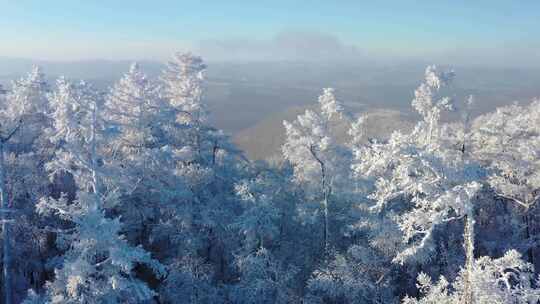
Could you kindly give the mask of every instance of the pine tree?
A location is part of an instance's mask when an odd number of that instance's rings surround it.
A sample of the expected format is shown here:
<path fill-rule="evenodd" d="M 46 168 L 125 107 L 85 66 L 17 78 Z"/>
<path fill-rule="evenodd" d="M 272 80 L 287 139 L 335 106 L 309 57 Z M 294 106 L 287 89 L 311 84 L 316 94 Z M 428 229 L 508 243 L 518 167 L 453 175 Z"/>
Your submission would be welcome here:
<path fill-rule="evenodd" d="M 109 169 L 99 153 L 108 128 L 101 117 L 102 96 L 90 85 L 83 82 L 75 86 L 62 78 L 57 82 L 58 88 L 50 97 L 55 110 L 52 114 L 54 125 L 51 132 L 56 134 L 50 138 L 60 146 L 55 159 L 47 165 L 52 174 L 67 172 L 73 176 L 79 189 L 75 201 L 70 202 L 65 195 L 57 199 L 44 197 L 37 206 L 37 210 L 43 215 L 56 215 L 74 225 L 71 233 L 63 233 L 62 236 L 70 245 L 63 257 L 62 265 L 55 270 L 55 280 L 46 284 L 46 298 L 52 303 L 112 303 L 141 302 L 152 298 L 155 294 L 145 283 L 136 278 L 134 268 L 137 264 L 146 263 L 159 275 L 163 274 L 162 266 L 141 248 L 131 246 L 120 234 L 121 224 L 119 220 L 108 218 L 105 214 L 106 206 L 114 206 L 118 200 L 108 181 L 113 180 L 115 172 Z"/>
<path fill-rule="evenodd" d="M 162 75 L 163 89 L 163 94 L 173 109 L 178 123 L 183 125 L 184 130 L 182 131 L 183 139 L 188 141 L 187 146 L 193 150 L 197 157 L 198 162 L 203 160 L 203 145 L 205 144 L 206 122 L 208 112 L 205 105 L 202 101 L 203 95 L 202 86 L 206 65 L 201 58 L 190 53 L 176 53 L 168 64 Z"/>
<path fill-rule="evenodd" d="M 107 139 L 107 157 L 120 173 L 116 181 L 122 200 L 118 207 L 121 212 L 125 228 L 130 237 L 137 236 L 138 242 L 143 243 L 148 243 L 151 222 L 156 221 L 158 205 L 169 200 L 165 190 L 174 186 L 168 184 L 170 180 L 166 171 L 166 160 L 173 158 L 173 152 L 167 148 L 170 140 L 166 135 L 168 129 L 175 120 L 173 109 L 159 95 L 159 86 L 148 78 L 141 70 L 138 64 L 134 62 L 129 70 L 112 89 L 106 98 L 104 110 L 104 118 L 113 130 Z"/>
<path fill-rule="evenodd" d="M 2 215 L 3 262 L 3 287 L 5 303 L 12 303 L 13 291 L 11 285 L 12 278 L 11 259 L 11 231 L 10 223 L 12 220 L 8 219 L 8 214 L 11 213 L 11 204 L 8 197 L 6 169 L 6 154 L 15 138 L 18 142 L 16 152 L 29 148 L 34 139 L 40 135 L 40 127 L 36 124 L 36 120 L 43 116 L 47 108 L 47 102 L 45 95 L 47 89 L 47 85 L 44 79 L 44 75 L 38 67 L 34 67 L 31 73 L 17 81 L 12 83 L 12 88 L 5 98 L 0 110 L 0 117 L 2 122 L 0 125 L 0 207 Z M 27 140 L 23 134 L 29 134 Z"/>

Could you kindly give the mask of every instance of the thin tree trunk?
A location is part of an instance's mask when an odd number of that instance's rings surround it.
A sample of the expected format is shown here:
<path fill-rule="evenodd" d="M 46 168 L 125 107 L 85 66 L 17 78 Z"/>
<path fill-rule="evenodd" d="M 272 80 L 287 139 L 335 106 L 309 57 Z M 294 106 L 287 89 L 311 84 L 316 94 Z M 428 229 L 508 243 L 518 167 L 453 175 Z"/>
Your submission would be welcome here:
<path fill-rule="evenodd" d="M 529 214 L 530 210 L 526 210 L 526 212 L 524 215 L 524 221 L 526 226 L 525 231 L 525 233 L 526 241 L 529 242 L 531 237 L 531 223 L 530 216 Z M 527 250 L 527 254 L 529 262 L 530 263 L 535 267 L 534 260 L 533 248 L 534 247 L 530 246 Z"/>
<path fill-rule="evenodd" d="M 321 185 L 323 193 L 323 202 L 322 200 L 323 208 L 323 214 L 324 218 L 323 223 L 323 256 L 326 258 L 329 251 L 329 210 L 328 206 L 329 202 L 329 198 L 331 190 L 330 186 L 328 184 L 325 164 L 317 155 L 314 150 L 313 146 L 310 146 L 310 151 L 315 160 L 319 163 L 321 171 Z"/>
<path fill-rule="evenodd" d="M 96 196 L 100 199 L 100 195 L 101 195 L 98 182 L 99 182 L 97 174 L 97 146 L 96 139 L 97 133 L 96 129 L 97 125 L 97 101 L 94 101 L 92 112 L 91 140 L 91 164 L 92 170 L 91 175 L 92 173 L 93 190 Z"/>
<path fill-rule="evenodd" d="M 329 212 L 328 208 L 329 192 L 329 187 L 327 184 L 326 168 L 323 162 L 317 158 L 320 164 L 321 168 L 322 181 L 323 197 L 323 214 L 324 218 L 323 225 L 323 243 L 324 257 L 326 258 L 329 251 Z"/>
<path fill-rule="evenodd" d="M 329 221 L 328 200 L 328 192 L 325 188 L 324 190 L 324 198 L 323 202 L 324 212 L 324 238 L 323 236 L 324 244 L 324 252 L 325 258 L 329 251 Z"/>
<path fill-rule="evenodd" d="M 430 114 L 429 123 L 428 132 L 426 136 L 427 137 L 426 140 L 428 147 L 431 147 L 431 142 L 432 138 L 433 128 L 434 121 L 433 114 Z"/>
<path fill-rule="evenodd" d="M 470 208 L 467 212 L 464 218 L 464 235 L 465 263 L 464 290 L 462 304 L 474 304 L 474 292 L 472 286 L 472 276 L 474 264 L 474 235 L 475 237 L 474 226 L 475 223 L 473 206 L 470 206 Z M 472 97 L 470 95 L 466 111 L 464 114 L 463 125 L 463 134 L 461 152 L 462 161 L 464 162 L 466 157 L 467 139 L 468 139 L 467 134 L 470 129 L 470 125 L 469 121 L 470 117 L 469 112 L 472 105 Z"/>
<path fill-rule="evenodd" d="M 4 304 L 12 304 L 11 276 L 10 267 L 11 258 L 10 247 L 10 232 L 7 213 L 9 207 L 8 204 L 7 195 L 5 187 L 5 175 L 4 152 L 4 142 L 0 140 L 0 208 L 1 212 L 3 245 L 3 274 L 4 280 L 3 284 L 4 290 Z"/>
<path fill-rule="evenodd" d="M 474 304 L 474 298 L 472 286 L 472 277 L 474 262 L 474 220 L 473 216 L 472 211 L 465 215 L 464 238 L 464 242 L 465 256 L 466 260 L 465 262 L 464 285 L 464 289 L 462 303 L 465 304 Z"/>

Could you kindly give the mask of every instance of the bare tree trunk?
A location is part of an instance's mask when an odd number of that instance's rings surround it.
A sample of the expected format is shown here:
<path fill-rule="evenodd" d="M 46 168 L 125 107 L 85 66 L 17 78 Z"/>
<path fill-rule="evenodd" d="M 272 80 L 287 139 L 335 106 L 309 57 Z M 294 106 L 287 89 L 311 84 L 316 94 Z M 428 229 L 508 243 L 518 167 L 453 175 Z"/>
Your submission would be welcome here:
<path fill-rule="evenodd" d="M 525 231 L 525 235 L 527 242 L 529 242 L 531 237 L 531 226 L 530 213 L 529 215 L 530 210 L 526 210 L 525 214 L 524 215 L 524 221 L 526 226 Z M 530 263 L 535 267 L 534 261 L 534 257 L 533 248 L 531 245 L 527 250 L 527 254 L 529 262 Z"/>
<path fill-rule="evenodd" d="M 328 184 L 326 169 L 325 163 L 318 157 L 314 150 L 313 146 L 310 146 L 309 150 L 315 160 L 319 163 L 321 171 L 321 186 L 323 193 L 323 202 L 322 200 L 323 208 L 323 218 L 324 216 L 323 225 L 323 256 L 326 258 L 329 251 L 329 208 L 328 208 L 330 192 L 331 192 L 331 188 Z"/>
<path fill-rule="evenodd" d="M 4 304 L 12 304 L 11 276 L 10 267 L 11 262 L 10 243 L 10 232 L 8 218 L 8 204 L 7 195 L 5 187 L 5 173 L 4 150 L 4 142 L 0 140 L 0 208 L 2 216 L 1 218 L 2 222 L 3 252 L 3 274 Z"/>
<path fill-rule="evenodd" d="M 472 287 L 472 275 L 474 263 L 474 220 L 472 210 L 465 215 L 464 238 L 464 243 L 465 255 L 466 261 L 465 261 L 464 284 L 464 289 L 462 303 L 465 304 L 474 304 L 474 297 Z"/>
<path fill-rule="evenodd" d="M 324 252 L 325 258 L 329 251 L 329 221 L 328 200 L 329 193 L 328 193 L 327 189 L 324 189 L 324 198 L 323 202 L 324 214 L 324 238 L 323 236 L 324 244 Z"/>
<path fill-rule="evenodd" d="M 97 132 L 96 127 L 97 129 L 97 101 L 94 101 L 92 112 L 91 138 L 91 163 L 93 190 L 100 201 L 101 199 L 100 187 L 97 172 L 97 166 L 98 168 L 97 159 L 97 144 L 96 140 Z"/>
<path fill-rule="evenodd" d="M 464 304 L 474 304 L 474 292 L 472 288 L 472 276 L 474 264 L 474 235 L 475 237 L 474 226 L 475 223 L 473 206 L 470 206 L 470 208 L 467 212 L 464 218 L 464 236 L 465 262 L 464 287 L 463 298 L 461 302 Z M 463 134 L 461 152 L 462 161 L 465 161 L 468 135 L 467 135 L 470 128 L 470 107 L 472 106 L 473 98 L 471 94 L 467 102 L 466 112 L 463 113 Z"/>
<path fill-rule="evenodd" d="M 324 257 L 326 258 L 329 251 L 329 214 L 328 203 L 330 191 L 327 180 L 326 171 L 326 167 L 322 161 L 318 157 L 317 159 L 321 168 L 321 181 L 323 193 L 323 214 L 324 218 L 323 225 L 323 243 Z"/>

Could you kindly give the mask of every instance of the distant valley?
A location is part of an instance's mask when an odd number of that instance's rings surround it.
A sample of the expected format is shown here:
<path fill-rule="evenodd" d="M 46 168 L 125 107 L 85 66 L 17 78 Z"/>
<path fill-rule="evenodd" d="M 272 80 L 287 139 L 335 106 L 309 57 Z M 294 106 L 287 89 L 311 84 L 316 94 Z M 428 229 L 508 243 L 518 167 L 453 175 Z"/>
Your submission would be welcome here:
<path fill-rule="evenodd" d="M 295 62 L 258 62 L 236 63 L 210 62 L 207 73 L 208 82 L 205 100 L 211 112 L 210 120 L 212 124 L 230 134 L 235 142 L 253 159 L 267 158 L 278 152 L 283 136 L 282 120 L 293 120 L 295 116 L 316 103 L 317 97 L 324 87 L 334 87 L 338 98 L 345 102 L 354 113 L 367 113 L 370 118 L 369 137 L 387 136 L 392 130 L 410 127 L 416 118 L 410 107 L 415 88 L 421 80 L 426 63 L 420 62 L 392 66 L 372 65 Z M 474 94 L 477 101 L 472 115 L 477 115 L 514 101 L 527 101 L 540 94 L 540 69 L 510 69 L 506 68 L 454 67 L 457 77 L 452 91 L 458 106 L 470 94 Z M 84 79 L 93 83 L 102 90 L 107 90 L 128 68 L 131 61 L 111 61 L 101 60 L 73 62 L 54 62 L 20 59 L 0 58 L 0 84 L 9 89 L 9 82 L 28 72 L 33 64 L 41 65 L 51 81 L 62 73 L 67 77 L 75 79 Z M 150 77 L 159 77 L 164 64 L 151 61 L 142 61 L 141 66 Z"/>

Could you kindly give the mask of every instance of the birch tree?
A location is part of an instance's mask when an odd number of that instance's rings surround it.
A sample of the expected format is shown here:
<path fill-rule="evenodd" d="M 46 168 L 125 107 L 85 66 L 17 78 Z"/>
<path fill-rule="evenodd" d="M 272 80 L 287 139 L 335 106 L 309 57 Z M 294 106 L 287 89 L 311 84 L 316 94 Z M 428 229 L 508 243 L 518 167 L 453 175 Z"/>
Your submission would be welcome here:
<path fill-rule="evenodd" d="M 411 204 L 401 214 L 393 216 L 403 234 L 405 249 L 398 253 L 394 259 L 395 262 L 403 263 L 408 260 L 425 258 L 433 248 L 432 240 L 435 227 L 454 220 L 464 220 L 464 244 L 466 261 L 464 269 L 465 287 L 462 302 L 468 304 L 472 303 L 472 293 L 471 284 L 468 279 L 474 266 L 474 200 L 477 193 L 482 187 L 481 181 L 482 173 L 480 166 L 463 156 L 463 152 L 445 145 L 441 139 L 440 115 L 442 109 L 451 109 L 451 99 L 447 97 L 434 97 L 443 85 L 447 84 L 454 74 L 450 72 L 440 72 L 434 67 L 427 67 L 425 74 L 425 80 L 416 91 L 412 105 L 422 115 L 422 119 L 410 134 L 393 133 L 388 143 L 375 143 L 362 151 L 357 151 L 358 162 L 352 167 L 361 175 L 374 176 L 376 189 L 370 197 L 377 202 L 372 209 L 382 211 L 392 200 L 401 199 Z"/>
<path fill-rule="evenodd" d="M 333 89 L 324 89 L 323 93 L 319 98 L 319 109 L 315 111 L 307 109 L 304 114 L 298 116 L 295 121 L 291 122 L 284 121 L 286 137 L 282 150 L 284 156 L 292 165 L 294 169 L 294 180 L 305 188 L 308 199 L 320 202 L 323 232 L 322 245 L 324 256 L 328 253 L 330 246 L 330 223 L 331 217 L 329 213 L 331 201 L 335 185 L 345 178 L 343 168 L 347 166 L 347 159 L 345 149 L 339 145 L 335 143 L 330 132 L 330 125 L 333 119 L 341 119 L 344 114 L 343 105 L 335 98 Z"/>

